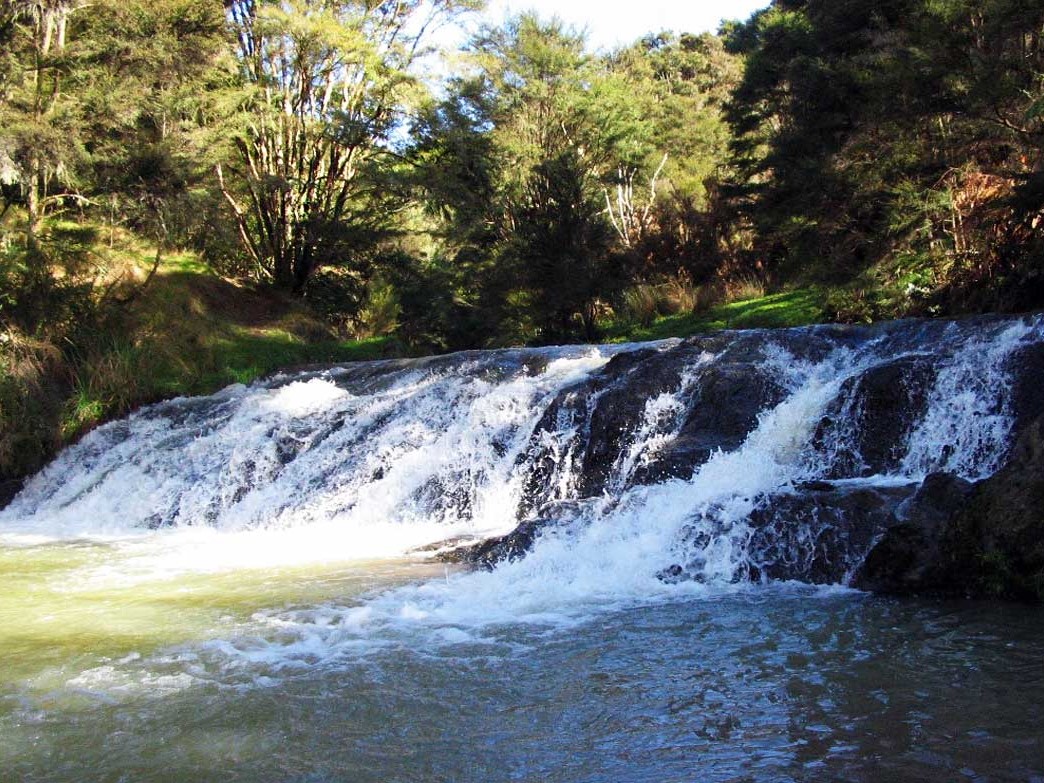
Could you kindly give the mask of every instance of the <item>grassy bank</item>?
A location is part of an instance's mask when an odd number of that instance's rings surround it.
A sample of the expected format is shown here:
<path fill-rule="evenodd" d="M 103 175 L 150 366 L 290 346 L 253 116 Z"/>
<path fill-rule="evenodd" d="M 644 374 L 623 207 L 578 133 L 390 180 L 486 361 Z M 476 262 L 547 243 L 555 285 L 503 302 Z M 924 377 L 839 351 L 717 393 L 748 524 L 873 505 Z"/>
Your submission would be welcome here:
<path fill-rule="evenodd" d="M 799 326 L 820 322 L 826 319 L 827 291 L 816 286 L 743 299 L 713 306 L 705 310 L 662 316 L 645 325 L 623 322 L 610 323 L 606 328 L 606 339 L 611 342 L 632 342 L 656 340 L 674 337 L 684 337 L 729 329 L 776 328 Z"/>
<path fill-rule="evenodd" d="M 33 294 L 51 317 L 48 327 L 29 332 L 11 326 L 0 330 L 0 483 L 35 471 L 60 448 L 104 421 L 123 415 L 141 405 L 176 396 L 211 393 L 231 383 L 247 383 L 281 368 L 303 364 L 345 362 L 401 355 L 403 348 L 394 338 L 384 337 L 353 341 L 339 340 L 327 323 L 298 298 L 262 287 L 252 286 L 218 276 L 190 253 L 162 254 L 157 265 L 156 248 L 125 234 L 110 246 L 106 243 L 91 247 L 89 275 L 55 265 Z"/>

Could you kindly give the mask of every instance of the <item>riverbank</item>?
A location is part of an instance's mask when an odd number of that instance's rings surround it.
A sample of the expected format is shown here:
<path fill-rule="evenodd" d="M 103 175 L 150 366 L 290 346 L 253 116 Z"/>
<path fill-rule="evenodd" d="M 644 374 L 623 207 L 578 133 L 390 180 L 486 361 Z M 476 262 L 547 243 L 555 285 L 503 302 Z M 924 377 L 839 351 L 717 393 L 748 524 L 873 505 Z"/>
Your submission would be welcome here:
<path fill-rule="evenodd" d="M 103 422 L 117 418 L 142 405 L 175 397 L 212 393 L 232 383 L 248 383 L 275 370 L 306 364 L 354 361 L 401 355 L 405 348 L 391 336 L 346 341 L 306 302 L 281 291 L 221 276 L 190 252 L 162 252 L 128 233 L 120 233 L 111 247 L 97 243 L 90 248 L 96 276 L 86 282 L 55 265 L 35 298 L 49 319 L 32 335 L 11 327 L 0 331 L 0 488 L 37 470 L 59 450 Z"/>

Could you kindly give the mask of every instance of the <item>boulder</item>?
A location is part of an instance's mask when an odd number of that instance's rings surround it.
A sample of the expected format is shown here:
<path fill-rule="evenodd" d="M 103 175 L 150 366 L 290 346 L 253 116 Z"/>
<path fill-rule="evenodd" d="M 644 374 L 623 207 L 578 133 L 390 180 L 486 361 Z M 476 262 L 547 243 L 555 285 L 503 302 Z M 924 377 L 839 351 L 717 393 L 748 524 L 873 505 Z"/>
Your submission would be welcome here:
<path fill-rule="evenodd" d="M 514 562 L 526 556 L 539 536 L 548 529 L 568 526 L 579 518 L 583 511 L 584 504 L 574 501 L 563 501 L 548 504 L 535 516 L 522 522 L 512 531 L 506 535 L 488 539 L 475 544 L 465 545 L 439 554 L 439 558 L 449 562 L 469 564 L 490 570 L 503 562 Z"/>
<path fill-rule="evenodd" d="M 814 489 L 770 496 L 751 514 L 750 523 L 754 529 L 749 546 L 754 575 L 776 580 L 796 580 L 816 584 L 834 584 L 846 582 L 879 537 L 895 524 L 895 510 L 915 491 L 912 485 L 884 487 L 835 487 L 828 489 L 817 481 Z"/>
<path fill-rule="evenodd" d="M 1008 366 L 1012 378 L 1011 407 L 1015 418 L 1014 431 L 1020 432 L 1030 425 L 1033 421 L 1044 414 L 1044 358 L 1044 343 L 1033 343 L 1015 351 L 1009 359 Z"/>
<path fill-rule="evenodd" d="M 899 465 L 904 452 L 904 442 L 915 423 L 923 417 L 927 406 L 927 395 L 936 374 L 929 357 L 905 356 L 872 367 L 844 383 L 836 399 L 818 425 L 812 441 L 829 465 L 826 476 L 833 479 L 893 472 Z"/>
<path fill-rule="evenodd" d="M 994 475 L 978 484 L 967 505 L 956 514 L 950 543 L 958 563 L 973 575 L 971 587 L 974 594 L 1044 602 L 1044 416 L 1039 416 L 1019 434 L 1006 465 Z"/>
<path fill-rule="evenodd" d="M 1044 415 L 1022 430 L 1003 469 L 973 486 L 952 476 L 930 476 L 904 512 L 902 523 L 890 529 L 869 554 L 853 581 L 853 586 L 886 593 L 956 595 L 1044 601 Z"/>
<path fill-rule="evenodd" d="M 817 584 L 844 583 L 877 538 L 895 522 L 894 511 L 915 490 L 913 485 L 880 487 L 838 486 L 818 481 L 760 498 L 741 530 L 718 505 L 704 509 L 683 534 L 682 546 L 689 551 L 689 558 L 659 571 L 658 578 L 669 583 L 704 580 L 707 566 L 706 554 L 716 550 L 715 538 L 746 538 L 747 561 L 736 565 L 731 581 L 794 580 Z"/>
<path fill-rule="evenodd" d="M 530 447 L 519 457 L 519 463 L 528 465 L 519 517 L 523 517 L 552 499 L 555 477 L 564 469 L 574 475 L 576 496 L 582 498 L 599 496 L 605 487 L 624 440 L 638 426 L 650 397 L 678 387 L 682 372 L 691 357 L 691 350 L 670 350 L 642 349 L 616 355 L 598 372 L 588 379 L 562 390 L 546 409 L 530 437 Z M 550 443 L 571 452 L 572 458 L 568 466 L 559 463 L 563 456 Z M 563 442 L 562 433 L 571 433 L 572 443 Z"/>
<path fill-rule="evenodd" d="M 898 509 L 898 523 L 890 527 L 870 551 L 852 578 L 852 585 L 861 589 L 891 594 L 944 593 L 959 592 L 958 575 L 953 567 L 952 544 L 952 530 L 953 520 L 958 511 L 968 500 L 974 490 L 973 485 L 951 474 L 937 473 L 928 476 L 911 499 Z"/>
<path fill-rule="evenodd" d="M 777 405 L 786 397 L 786 391 L 769 374 L 755 366 L 737 363 L 714 363 L 701 372 L 696 382 L 680 429 L 676 437 L 636 471 L 632 481 L 636 484 L 652 484 L 671 478 L 688 478 L 718 450 L 728 452 L 738 449 L 757 425 L 759 413 Z"/>

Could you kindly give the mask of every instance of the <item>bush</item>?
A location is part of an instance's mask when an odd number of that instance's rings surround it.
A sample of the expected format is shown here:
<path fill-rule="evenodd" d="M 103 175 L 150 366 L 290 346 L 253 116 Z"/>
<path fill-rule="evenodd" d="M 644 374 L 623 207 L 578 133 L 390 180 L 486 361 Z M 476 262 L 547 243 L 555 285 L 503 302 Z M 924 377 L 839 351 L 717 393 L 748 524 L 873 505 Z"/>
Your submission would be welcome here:
<path fill-rule="evenodd" d="M 71 372 L 61 352 L 50 343 L 30 338 L 13 328 L 0 332 L 0 481 L 21 476 L 38 469 L 60 443 L 58 421 Z"/>
<path fill-rule="evenodd" d="M 725 285 L 726 298 L 731 302 L 758 299 L 766 296 L 768 286 L 762 278 L 752 274 L 745 274 L 728 281 Z"/>
<path fill-rule="evenodd" d="M 376 277 L 368 283 L 366 302 L 358 318 L 359 327 L 357 331 L 359 337 L 377 337 L 390 335 L 398 328 L 401 306 L 397 292 L 394 287 L 382 277 Z"/>

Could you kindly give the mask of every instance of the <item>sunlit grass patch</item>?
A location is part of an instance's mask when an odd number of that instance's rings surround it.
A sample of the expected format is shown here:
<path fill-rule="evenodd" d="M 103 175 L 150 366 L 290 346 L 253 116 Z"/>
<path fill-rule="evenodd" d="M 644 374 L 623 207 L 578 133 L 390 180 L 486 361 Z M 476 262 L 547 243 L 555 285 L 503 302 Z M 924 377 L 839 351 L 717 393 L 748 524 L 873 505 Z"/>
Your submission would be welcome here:
<path fill-rule="evenodd" d="M 718 305 L 702 312 L 686 313 L 659 318 L 647 326 L 641 326 L 614 324 L 607 329 L 607 337 L 612 342 L 645 341 L 688 336 L 729 329 L 794 327 L 820 322 L 824 317 L 824 292 L 817 288 L 804 288 Z"/>

